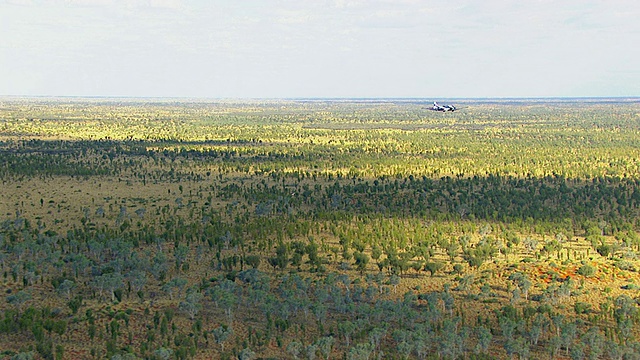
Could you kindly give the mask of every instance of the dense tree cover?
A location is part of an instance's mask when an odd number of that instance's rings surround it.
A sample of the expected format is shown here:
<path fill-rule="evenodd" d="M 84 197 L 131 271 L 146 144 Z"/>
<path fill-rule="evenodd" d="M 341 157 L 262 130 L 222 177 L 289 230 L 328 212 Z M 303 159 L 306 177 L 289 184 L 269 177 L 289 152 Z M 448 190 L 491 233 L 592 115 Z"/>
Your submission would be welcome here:
<path fill-rule="evenodd" d="M 9 346 L 0 357 L 53 359 L 85 357 L 116 359 L 258 358 L 359 359 L 539 357 L 616 358 L 638 356 L 637 260 L 640 249 L 640 190 L 637 104 L 581 103 L 470 103 L 467 112 L 433 115 L 414 102 L 278 102 L 216 103 L 60 102 L 11 100 L 0 103 L 0 178 L 7 189 L 0 208 L 0 278 L 6 290 L 0 309 L 0 345 Z M 63 193 L 40 191 L 40 187 L 69 190 Z"/>

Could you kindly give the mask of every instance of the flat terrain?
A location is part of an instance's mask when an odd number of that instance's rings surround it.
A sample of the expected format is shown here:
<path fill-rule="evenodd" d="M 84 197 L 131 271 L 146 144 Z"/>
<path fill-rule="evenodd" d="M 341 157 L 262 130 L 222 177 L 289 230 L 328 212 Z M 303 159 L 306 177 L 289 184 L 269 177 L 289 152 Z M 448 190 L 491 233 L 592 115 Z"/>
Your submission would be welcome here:
<path fill-rule="evenodd" d="M 490 358 L 617 358 L 638 356 L 640 268 L 640 102 L 636 99 L 458 100 L 459 112 L 443 113 L 428 111 L 430 103 L 413 100 L 185 101 L 137 99 L 11 99 L 0 99 L 0 245 L 0 358 L 88 359 L 333 358 L 361 359 Z"/>

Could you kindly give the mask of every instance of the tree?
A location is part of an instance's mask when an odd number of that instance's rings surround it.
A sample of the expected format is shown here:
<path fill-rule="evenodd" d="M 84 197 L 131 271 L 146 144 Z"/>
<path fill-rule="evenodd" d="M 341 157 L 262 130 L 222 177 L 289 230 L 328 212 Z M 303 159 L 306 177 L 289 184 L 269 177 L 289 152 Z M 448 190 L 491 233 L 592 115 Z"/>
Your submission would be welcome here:
<path fill-rule="evenodd" d="M 252 360 L 255 358 L 256 354 L 251 350 L 247 348 L 244 349 L 239 352 L 238 357 L 238 359 L 241 360 Z"/>
<path fill-rule="evenodd" d="M 81 274 L 83 274 L 86 270 L 86 269 L 90 268 L 91 262 L 91 260 L 82 254 L 75 254 L 71 256 L 71 266 L 73 270 L 74 275 L 76 278 Z"/>
<path fill-rule="evenodd" d="M 389 284 L 393 286 L 394 292 L 395 293 L 400 282 L 400 278 L 398 275 L 394 274 L 392 274 L 389 278 Z"/>
<path fill-rule="evenodd" d="M 21 311 L 22 305 L 23 304 L 27 301 L 31 299 L 31 294 L 25 290 L 21 290 L 14 294 L 7 296 L 6 300 L 8 303 L 13 305 L 17 307 L 19 312 Z"/>
<path fill-rule="evenodd" d="M 585 356 L 585 344 L 581 342 L 577 342 L 579 343 L 574 344 L 570 352 L 570 356 L 572 360 L 583 360 Z"/>
<path fill-rule="evenodd" d="M 410 262 L 410 267 L 416 272 L 416 276 L 417 276 L 424 266 L 424 264 L 422 260 L 418 260 Z"/>
<path fill-rule="evenodd" d="M 335 340 L 332 336 L 326 336 L 319 339 L 314 343 L 318 346 L 318 347 L 325 360 L 329 360 L 329 359 Z"/>
<path fill-rule="evenodd" d="M 463 254 L 465 260 L 468 262 L 469 266 L 473 267 L 478 268 L 483 264 L 486 259 L 486 257 L 480 252 L 476 251 L 476 249 L 469 249 L 468 251 Z"/>
<path fill-rule="evenodd" d="M 444 268 L 444 263 L 438 262 L 428 262 L 424 265 L 425 271 L 426 271 L 430 272 L 430 276 L 433 277 L 435 274 L 437 272 Z"/>
<path fill-rule="evenodd" d="M 547 317 L 542 313 L 538 313 L 534 318 L 531 325 L 529 333 L 530 342 L 534 345 L 537 345 L 541 336 L 545 330 L 549 325 L 549 321 Z"/>
<path fill-rule="evenodd" d="M 363 275 L 366 270 L 366 268 L 370 260 L 369 256 L 366 254 L 362 252 L 356 252 L 354 255 L 356 267 L 358 271 Z"/>
<path fill-rule="evenodd" d="M 162 360 L 168 360 L 172 359 L 174 353 L 172 349 L 161 347 L 154 352 L 154 355 L 157 359 Z"/>
<path fill-rule="evenodd" d="M 555 359 L 559 351 L 562 344 L 562 339 L 558 336 L 554 336 L 548 341 L 547 346 L 547 350 L 549 354 L 552 359 Z"/>
<path fill-rule="evenodd" d="M 215 342 L 221 346 L 221 349 L 223 353 L 224 351 L 224 344 L 232 333 L 232 328 L 225 325 L 220 325 L 220 326 L 212 330 L 212 332 L 214 336 Z"/>
<path fill-rule="evenodd" d="M 449 312 L 449 316 L 453 316 L 453 312 L 455 303 L 455 298 L 447 291 L 443 292 L 440 297 L 442 299 L 444 306 L 445 311 Z"/>
<path fill-rule="evenodd" d="M 604 351 L 605 339 L 598 327 L 591 327 L 581 338 L 582 342 L 588 345 L 590 350 L 589 353 L 589 360 L 597 360 L 602 355 Z"/>
<path fill-rule="evenodd" d="M 360 343 L 349 349 L 347 356 L 347 360 L 368 360 L 370 356 L 372 351 L 371 344 L 367 343 Z"/>
<path fill-rule="evenodd" d="M 261 261 L 261 257 L 258 255 L 248 255 L 244 257 L 244 260 L 247 265 L 254 269 L 256 269 L 258 268 Z"/>
<path fill-rule="evenodd" d="M 293 359 L 298 359 L 299 356 L 302 351 L 303 347 L 302 343 L 299 342 L 294 340 L 287 345 L 286 350 L 289 353 L 295 358 Z"/>
<path fill-rule="evenodd" d="M 16 354 L 11 357 L 10 360 L 32 360 L 34 355 L 33 356 L 33 352 L 23 352 Z"/>
<path fill-rule="evenodd" d="M 608 358 L 616 360 L 622 360 L 624 355 L 624 348 L 614 341 L 610 340 L 609 339 L 606 343 L 606 351 Z"/>
<path fill-rule="evenodd" d="M 162 251 L 158 251 L 154 257 L 153 260 L 150 271 L 153 276 L 158 280 L 164 280 L 164 279 L 169 268 L 168 263 L 167 257 Z"/>
<path fill-rule="evenodd" d="M 374 356 L 375 356 L 375 352 L 380 350 L 380 345 L 382 340 L 385 336 L 387 332 L 386 328 L 380 327 L 374 327 L 369 333 L 369 340 L 373 347 Z"/>
<path fill-rule="evenodd" d="M 574 322 L 570 322 L 564 324 L 561 328 L 561 338 L 562 342 L 565 347 L 567 356 L 568 355 L 574 343 L 574 341 L 577 335 L 577 326 Z"/>
<path fill-rule="evenodd" d="M 312 240 L 314 239 L 310 239 L 310 241 L 306 248 L 306 251 L 308 255 L 309 260 L 309 264 L 313 267 L 313 270 L 318 271 L 321 269 L 322 265 L 322 258 L 319 254 L 319 246 Z"/>
<path fill-rule="evenodd" d="M 222 308 L 227 316 L 229 323 L 231 323 L 233 318 L 233 309 L 238 301 L 237 296 L 235 293 L 236 287 L 235 283 L 228 280 L 225 280 L 213 288 L 209 290 L 209 294 L 216 305 Z"/>
<path fill-rule="evenodd" d="M 408 339 L 410 341 L 404 341 L 397 343 L 396 347 L 398 351 L 401 355 L 403 359 L 408 359 L 409 356 L 414 349 L 414 343 Z"/>
<path fill-rule="evenodd" d="M 476 333 L 478 341 L 475 349 L 476 353 L 480 353 L 487 354 L 493 336 L 489 328 L 485 326 L 481 325 L 476 328 Z"/>
<path fill-rule="evenodd" d="M 474 274 L 467 274 L 460 279 L 458 286 L 458 290 L 467 292 L 469 295 L 471 291 L 471 286 L 475 283 L 475 278 Z"/>
<path fill-rule="evenodd" d="M 508 355 L 512 358 L 514 354 L 518 354 L 520 359 L 527 359 L 530 351 L 529 346 L 523 337 L 517 336 L 518 337 L 507 339 L 505 342 L 504 347 Z"/>
<path fill-rule="evenodd" d="M 115 291 L 122 288 L 124 284 L 122 275 L 118 273 L 107 273 L 94 278 L 92 283 L 93 287 L 97 289 L 101 298 L 102 296 L 102 292 L 107 291 L 110 295 L 111 301 L 115 301 L 116 297 L 115 295 Z"/>
<path fill-rule="evenodd" d="M 354 324 L 351 321 L 347 320 L 338 323 L 338 330 L 340 333 L 344 338 L 346 343 L 346 347 L 350 347 L 350 343 L 351 337 L 356 328 Z"/>
<path fill-rule="evenodd" d="M 637 317 L 638 311 L 635 301 L 626 295 L 621 295 L 616 298 L 615 303 L 614 316 L 621 339 L 625 345 L 631 339 L 634 326 L 634 322 Z"/>
<path fill-rule="evenodd" d="M 456 239 L 452 239 L 445 245 L 445 249 L 449 257 L 451 262 L 453 262 L 455 258 L 458 254 L 460 246 L 455 240 Z"/>
<path fill-rule="evenodd" d="M 502 332 L 503 337 L 506 339 L 512 339 L 515 333 L 516 327 L 517 329 L 517 325 L 516 321 L 507 315 L 503 315 L 498 318 L 500 328 Z M 510 307 L 514 309 L 516 308 Z"/>
<path fill-rule="evenodd" d="M 174 295 L 177 290 L 178 294 L 182 292 L 182 290 L 187 284 L 187 280 L 179 277 L 176 277 L 171 280 L 163 285 L 162 289 L 165 293 L 169 295 L 170 299 L 173 300 Z"/>
<path fill-rule="evenodd" d="M 515 272 L 509 276 L 509 280 L 512 280 L 517 287 L 524 296 L 526 300 L 527 298 L 528 300 L 528 292 L 532 285 L 531 281 L 524 273 L 520 272 Z"/>
<path fill-rule="evenodd" d="M 71 296 L 71 292 L 76 288 L 76 284 L 73 281 L 66 279 L 61 283 L 59 284 L 56 290 L 59 294 L 64 295 L 67 299 L 68 300 Z"/>
<path fill-rule="evenodd" d="M 526 251 L 530 253 L 534 253 L 535 252 L 537 248 L 539 243 L 538 240 L 535 239 L 531 237 L 526 237 L 523 242 L 524 246 Z"/>
<path fill-rule="evenodd" d="M 126 277 L 134 292 L 140 292 L 147 283 L 147 275 L 145 271 L 141 270 L 131 270 Z"/>
<path fill-rule="evenodd" d="M 55 350 L 55 358 L 58 359 L 63 359 L 64 355 L 64 346 L 61 344 L 57 344 Z"/>
<path fill-rule="evenodd" d="M 377 245 L 374 245 L 372 248 L 372 258 L 378 263 L 381 256 L 383 252 L 381 248 Z"/>
<path fill-rule="evenodd" d="M 317 355 L 318 348 L 317 345 L 313 344 L 309 344 L 305 349 L 307 360 L 315 360 Z"/>
<path fill-rule="evenodd" d="M 198 314 L 202 307 L 201 301 L 203 297 L 202 293 L 198 292 L 197 289 L 190 289 L 185 296 L 185 300 L 181 302 L 179 306 L 182 311 L 186 312 L 189 316 L 192 321 L 195 317 Z"/>
<path fill-rule="evenodd" d="M 189 247 L 185 245 L 181 244 L 179 246 L 174 249 L 174 256 L 175 260 L 176 268 L 179 272 L 182 268 L 182 264 L 185 262 L 189 252 Z"/>
<path fill-rule="evenodd" d="M 456 330 L 458 323 L 458 319 L 453 320 L 446 318 L 443 322 L 443 329 L 438 339 L 438 351 L 440 355 L 449 358 L 456 359 L 460 355 L 459 351 L 460 349 L 459 345 L 460 339 L 458 332 Z"/>
<path fill-rule="evenodd" d="M 289 251 L 287 245 L 281 242 L 276 248 L 276 256 L 268 259 L 271 266 L 275 268 L 285 269 L 289 262 L 289 254 L 288 256 Z"/>

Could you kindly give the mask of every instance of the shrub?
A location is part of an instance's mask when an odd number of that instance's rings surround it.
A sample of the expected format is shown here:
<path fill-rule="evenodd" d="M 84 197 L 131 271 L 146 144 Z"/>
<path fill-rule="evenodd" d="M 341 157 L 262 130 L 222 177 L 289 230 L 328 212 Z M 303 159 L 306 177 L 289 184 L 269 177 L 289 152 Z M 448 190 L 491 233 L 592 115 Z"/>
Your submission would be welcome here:
<path fill-rule="evenodd" d="M 586 277 L 590 277 L 594 276 L 596 272 L 596 268 L 594 266 L 587 264 L 583 264 L 577 271 L 577 273 L 581 275 Z"/>
<path fill-rule="evenodd" d="M 630 262 L 625 260 L 621 260 L 621 261 L 616 262 L 615 265 L 618 269 L 628 271 L 634 271 L 636 270 L 634 265 Z"/>
<path fill-rule="evenodd" d="M 623 286 L 620 288 L 627 290 L 640 290 L 640 287 L 638 285 L 631 283 L 628 284 Z"/>
<path fill-rule="evenodd" d="M 574 305 L 574 309 L 577 315 L 578 314 L 586 314 L 590 312 L 591 310 L 591 304 L 586 303 L 582 302 L 576 302 Z"/>

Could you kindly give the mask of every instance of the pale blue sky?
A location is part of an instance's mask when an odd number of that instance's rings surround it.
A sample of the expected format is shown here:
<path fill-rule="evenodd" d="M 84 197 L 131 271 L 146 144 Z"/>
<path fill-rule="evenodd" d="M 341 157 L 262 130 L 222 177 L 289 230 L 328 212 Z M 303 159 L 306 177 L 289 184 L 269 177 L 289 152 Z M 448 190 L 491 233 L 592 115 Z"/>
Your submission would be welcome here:
<path fill-rule="evenodd" d="M 640 2 L 636 0 L 589 1 L 566 0 L 562 1 L 376 0 L 128 0 L 0 0 L 0 95 L 180 97 L 240 98 L 327 97 L 540 97 L 563 96 L 640 96 Z"/>

